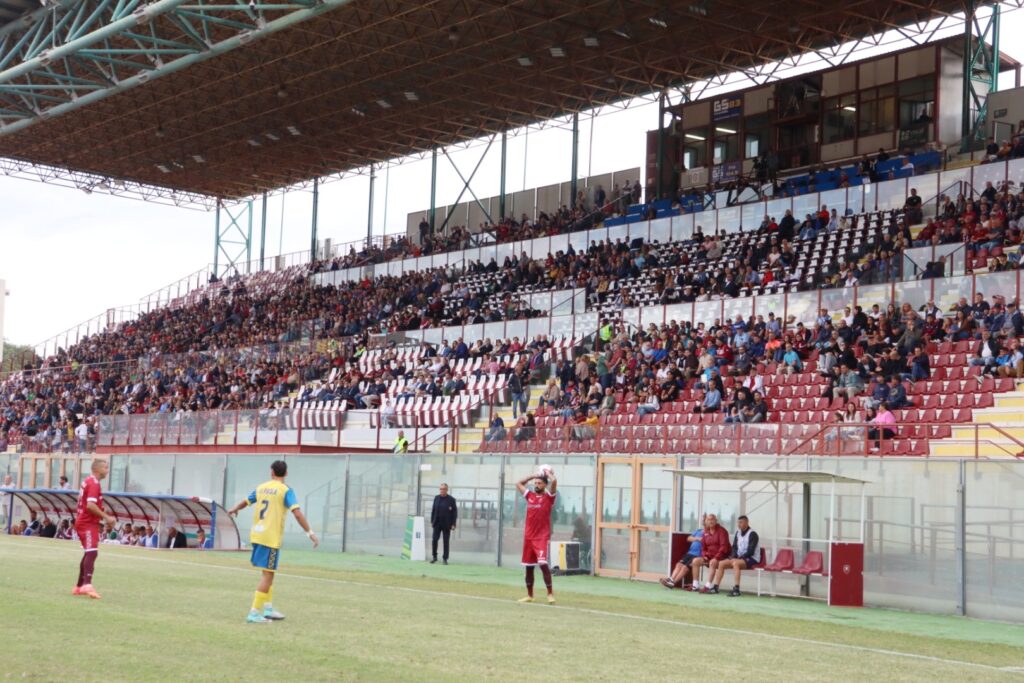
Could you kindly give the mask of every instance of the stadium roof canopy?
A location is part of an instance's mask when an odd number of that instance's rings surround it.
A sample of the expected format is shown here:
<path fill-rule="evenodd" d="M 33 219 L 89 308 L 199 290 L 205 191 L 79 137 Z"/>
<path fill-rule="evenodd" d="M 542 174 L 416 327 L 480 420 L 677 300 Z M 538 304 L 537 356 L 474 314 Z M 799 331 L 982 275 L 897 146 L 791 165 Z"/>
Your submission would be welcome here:
<path fill-rule="evenodd" d="M 38 7 L 38 0 L 0 0 L 0 157 L 207 196 L 238 198 L 464 141 L 739 70 L 756 71 L 766 64 L 964 10 L 964 0 L 846 0 L 842 2 L 713 0 L 287 0 L 273 5 L 261 0 L 154 0 L 42 0 L 43 7 L 14 20 L 19 8 Z"/>

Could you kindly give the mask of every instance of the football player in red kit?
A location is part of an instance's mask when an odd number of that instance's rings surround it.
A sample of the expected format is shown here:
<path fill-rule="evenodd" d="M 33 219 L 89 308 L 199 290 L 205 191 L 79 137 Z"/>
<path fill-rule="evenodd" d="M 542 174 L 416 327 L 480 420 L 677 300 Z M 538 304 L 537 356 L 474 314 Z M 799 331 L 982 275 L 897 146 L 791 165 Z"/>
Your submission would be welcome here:
<path fill-rule="evenodd" d="M 72 595 L 84 595 L 94 599 L 100 598 L 92 584 L 92 580 L 100 537 L 100 520 L 105 520 L 109 527 L 116 526 L 116 518 L 103 510 L 102 503 L 101 481 L 108 475 L 109 463 L 105 460 L 92 460 L 91 475 L 82 482 L 78 499 L 75 522 L 75 529 L 84 551 L 77 583 Z"/>
<path fill-rule="evenodd" d="M 548 558 L 548 549 L 551 533 L 551 514 L 557 494 L 557 481 L 552 470 L 547 470 L 536 474 L 531 474 L 517 483 L 517 490 L 524 496 L 526 503 L 526 512 L 522 561 L 525 568 L 525 581 L 528 595 L 518 601 L 522 603 L 534 602 L 534 576 L 536 567 L 540 566 L 547 592 L 547 604 L 556 604 L 552 591 L 552 581 Z"/>

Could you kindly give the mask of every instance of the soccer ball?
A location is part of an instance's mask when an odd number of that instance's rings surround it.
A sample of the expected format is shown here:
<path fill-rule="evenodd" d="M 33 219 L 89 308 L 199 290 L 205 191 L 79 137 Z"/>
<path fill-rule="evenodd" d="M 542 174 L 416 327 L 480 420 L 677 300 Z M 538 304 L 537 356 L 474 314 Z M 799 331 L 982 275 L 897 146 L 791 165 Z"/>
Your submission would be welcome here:
<path fill-rule="evenodd" d="M 554 473 L 553 469 L 550 465 L 544 464 L 539 466 L 537 473 L 537 477 L 552 477 Z"/>

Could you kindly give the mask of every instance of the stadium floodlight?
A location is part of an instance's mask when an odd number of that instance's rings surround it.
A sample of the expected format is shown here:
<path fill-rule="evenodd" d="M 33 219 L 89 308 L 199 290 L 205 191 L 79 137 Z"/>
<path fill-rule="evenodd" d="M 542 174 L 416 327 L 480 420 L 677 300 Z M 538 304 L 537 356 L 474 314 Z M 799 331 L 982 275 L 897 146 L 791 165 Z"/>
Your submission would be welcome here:
<path fill-rule="evenodd" d="M 383 99 L 379 99 L 375 101 L 380 107 L 384 109 L 388 109 L 392 107 L 392 106 L 387 100 Z"/>
<path fill-rule="evenodd" d="M 598 47 L 600 43 L 598 37 L 593 35 L 588 35 L 583 38 L 583 44 L 587 47 Z"/>
<path fill-rule="evenodd" d="M 628 27 L 625 26 L 612 30 L 612 33 L 626 40 L 631 40 L 632 36 L 631 32 Z"/>
<path fill-rule="evenodd" d="M 702 0 L 701 2 L 697 2 L 689 5 L 688 10 L 693 14 L 703 17 L 707 17 L 709 13 L 708 6 L 708 0 Z"/>
<path fill-rule="evenodd" d="M 285 127 L 287 128 L 286 129 L 290 134 L 294 136 L 298 136 L 300 135 L 300 131 L 293 125 L 289 125 Z"/>
<path fill-rule="evenodd" d="M 255 147 L 261 146 L 261 143 L 255 138 L 251 138 L 247 141 L 250 146 Z"/>
<path fill-rule="evenodd" d="M 156 168 L 162 172 L 163 173 L 167 174 L 171 173 L 171 171 L 166 165 L 162 164 L 156 164 Z"/>
<path fill-rule="evenodd" d="M 271 132 L 265 132 L 264 135 L 267 138 L 273 141 L 276 141 L 280 139 L 277 135 Z"/>
<path fill-rule="evenodd" d="M 288 94 L 285 86 L 281 85 L 277 91 L 276 94 L 278 98 L 283 99 L 287 98 Z"/>
<path fill-rule="evenodd" d="M 202 155 L 198 154 L 192 154 L 192 159 L 198 163 L 205 163 L 205 159 Z"/>
<path fill-rule="evenodd" d="M 561 58 L 566 56 L 566 53 L 563 47 L 557 46 L 552 46 L 549 50 L 552 57 Z"/>
<path fill-rule="evenodd" d="M 359 117 L 365 117 L 366 115 L 365 111 L 359 107 L 352 107 L 349 112 Z"/>
<path fill-rule="evenodd" d="M 533 61 L 530 57 L 526 56 L 521 56 L 517 58 L 517 62 L 522 66 L 527 67 L 533 65 Z"/>
<path fill-rule="evenodd" d="M 684 137 L 688 139 L 698 141 L 703 141 L 707 139 L 702 136 L 691 133 L 686 133 Z"/>
<path fill-rule="evenodd" d="M 736 134 L 737 130 L 721 127 L 717 127 L 714 129 L 718 132 L 729 135 Z"/>
<path fill-rule="evenodd" d="M 844 112 L 845 111 L 852 112 L 857 112 L 857 107 L 848 105 L 843 107 Z"/>
<path fill-rule="evenodd" d="M 413 91 L 405 91 L 404 94 L 405 98 L 409 101 L 418 101 L 419 99 L 417 94 Z"/>
<path fill-rule="evenodd" d="M 659 16 L 655 15 L 648 18 L 649 23 L 660 28 L 664 29 L 668 29 L 668 22 L 663 18 Z"/>

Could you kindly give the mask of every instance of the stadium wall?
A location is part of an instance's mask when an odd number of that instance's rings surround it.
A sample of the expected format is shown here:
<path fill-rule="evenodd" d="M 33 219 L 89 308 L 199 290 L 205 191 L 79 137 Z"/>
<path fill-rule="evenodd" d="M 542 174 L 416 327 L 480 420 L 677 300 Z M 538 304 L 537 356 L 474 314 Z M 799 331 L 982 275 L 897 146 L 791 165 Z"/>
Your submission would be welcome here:
<path fill-rule="evenodd" d="M 584 565 L 590 569 L 595 530 L 603 522 L 617 522 L 636 499 L 642 524 L 665 524 L 668 515 L 675 519 L 675 530 L 692 530 L 702 510 L 716 513 L 731 531 L 739 514 L 747 514 L 773 558 L 772 538 L 801 536 L 802 489 L 796 484 L 780 488 L 779 502 L 770 486 L 724 481 L 704 484 L 685 478 L 681 505 L 673 499 L 672 475 L 659 469 L 644 479 L 643 490 L 633 490 L 627 467 L 604 471 L 600 520 L 597 516 L 597 455 L 444 455 L 179 455 L 112 455 L 110 490 L 209 497 L 230 506 L 266 478 L 270 463 L 280 457 L 290 462 L 289 480 L 314 528 L 321 534 L 324 550 L 399 556 L 408 514 L 426 513 L 440 483 L 447 482 L 460 505 L 460 523 L 453 541 L 453 562 L 518 567 L 524 510 L 514 482 L 546 461 L 558 471 L 560 497 L 553 516 L 553 540 L 580 540 Z M 827 471 L 867 481 L 865 601 L 866 605 L 1024 622 L 1024 565 L 1019 558 L 1024 537 L 1024 462 L 948 459 L 677 456 L 678 467 L 708 466 Z M 848 539 L 859 534 L 860 498 L 858 487 L 837 487 L 838 537 Z M 629 530 L 603 529 L 601 567 L 629 567 Z M 641 543 L 641 571 L 667 571 L 668 538 L 654 535 Z M 811 500 L 812 538 L 827 538 L 828 491 L 815 489 Z M 307 548 L 306 538 L 291 520 L 286 531 L 285 548 Z M 818 576 L 809 581 L 810 595 L 824 597 L 826 582 Z M 781 592 L 795 592 L 795 579 L 783 576 L 778 583 Z M 241 514 L 238 524 L 244 540 L 251 521 Z M 752 590 L 753 575 L 743 585 Z"/>
<path fill-rule="evenodd" d="M 2 361 L 4 356 L 4 329 L 5 309 L 6 289 L 4 280 L 0 278 L 0 361 Z"/>

